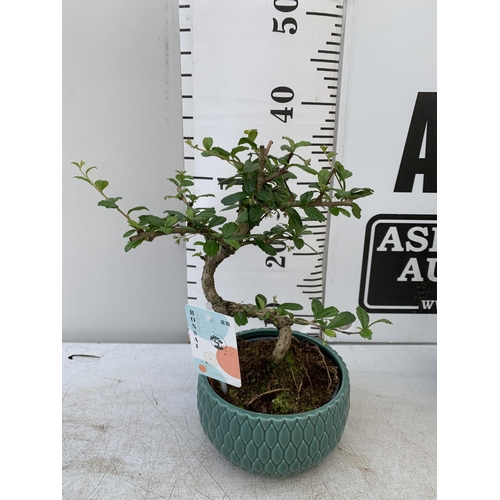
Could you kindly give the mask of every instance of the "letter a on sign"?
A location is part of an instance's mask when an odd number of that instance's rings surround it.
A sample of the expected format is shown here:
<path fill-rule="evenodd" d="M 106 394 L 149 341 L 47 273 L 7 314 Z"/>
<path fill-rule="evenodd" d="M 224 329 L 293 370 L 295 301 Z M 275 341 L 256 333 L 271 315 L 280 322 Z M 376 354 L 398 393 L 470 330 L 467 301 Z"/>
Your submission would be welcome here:
<path fill-rule="evenodd" d="M 419 92 L 417 98 L 411 120 L 396 182 L 394 192 L 408 193 L 412 192 L 416 174 L 424 174 L 423 193 L 437 193 L 437 92 Z M 424 157 L 420 154 L 425 140 Z"/>

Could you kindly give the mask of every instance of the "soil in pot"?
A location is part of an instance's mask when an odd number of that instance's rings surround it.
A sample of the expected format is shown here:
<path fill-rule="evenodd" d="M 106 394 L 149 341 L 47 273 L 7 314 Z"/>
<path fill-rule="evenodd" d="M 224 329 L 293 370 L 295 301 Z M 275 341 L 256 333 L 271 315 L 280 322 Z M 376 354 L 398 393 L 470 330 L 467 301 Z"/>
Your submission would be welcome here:
<path fill-rule="evenodd" d="M 228 393 L 224 394 L 218 381 L 209 378 L 210 385 L 218 395 L 233 405 L 253 412 L 284 415 L 306 412 L 320 407 L 330 401 L 340 385 L 339 370 L 329 356 L 325 356 L 318 346 L 309 342 L 300 340 L 294 337 L 291 346 L 284 359 L 279 363 L 274 363 L 270 358 L 276 342 L 275 338 L 250 341 L 238 338 L 238 349 L 242 384 L 241 388 L 228 386 Z"/>

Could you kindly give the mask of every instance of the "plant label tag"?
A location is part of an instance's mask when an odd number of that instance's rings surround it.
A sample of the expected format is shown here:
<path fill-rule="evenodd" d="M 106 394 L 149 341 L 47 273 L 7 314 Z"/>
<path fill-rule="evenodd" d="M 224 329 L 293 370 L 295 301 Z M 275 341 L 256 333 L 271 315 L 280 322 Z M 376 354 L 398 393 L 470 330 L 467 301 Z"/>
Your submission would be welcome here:
<path fill-rule="evenodd" d="M 241 387 L 241 379 L 234 321 L 232 317 L 187 304 L 185 308 L 195 368 L 201 374 L 237 387 Z"/>

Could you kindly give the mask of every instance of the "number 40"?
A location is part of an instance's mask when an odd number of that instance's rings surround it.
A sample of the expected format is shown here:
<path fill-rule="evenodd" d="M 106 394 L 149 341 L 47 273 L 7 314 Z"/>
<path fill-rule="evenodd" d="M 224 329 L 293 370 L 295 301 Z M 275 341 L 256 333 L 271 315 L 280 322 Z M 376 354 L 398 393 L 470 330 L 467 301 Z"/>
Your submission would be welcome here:
<path fill-rule="evenodd" d="M 276 88 L 271 92 L 271 96 L 274 101 L 278 103 L 288 103 L 294 98 L 294 94 L 293 90 L 288 87 L 282 86 Z M 285 123 L 287 122 L 288 118 L 293 119 L 293 107 L 290 108 L 286 107 L 284 109 L 276 110 L 270 110 L 270 113 L 281 121 Z"/>

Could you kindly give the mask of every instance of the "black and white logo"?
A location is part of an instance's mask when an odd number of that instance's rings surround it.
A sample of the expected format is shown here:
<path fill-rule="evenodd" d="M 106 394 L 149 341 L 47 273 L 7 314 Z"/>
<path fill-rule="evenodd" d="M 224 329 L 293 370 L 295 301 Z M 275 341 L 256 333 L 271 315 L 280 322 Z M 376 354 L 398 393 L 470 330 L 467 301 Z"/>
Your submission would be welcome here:
<path fill-rule="evenodd" d="M 359 302 L 368 312 L 385 313 L 427 313 L 435 314 L 437 310 L 437 221 L 435 215 L 419 215 L 386 214 L 375 216 L 367 223 L 362 270 Z"/>

